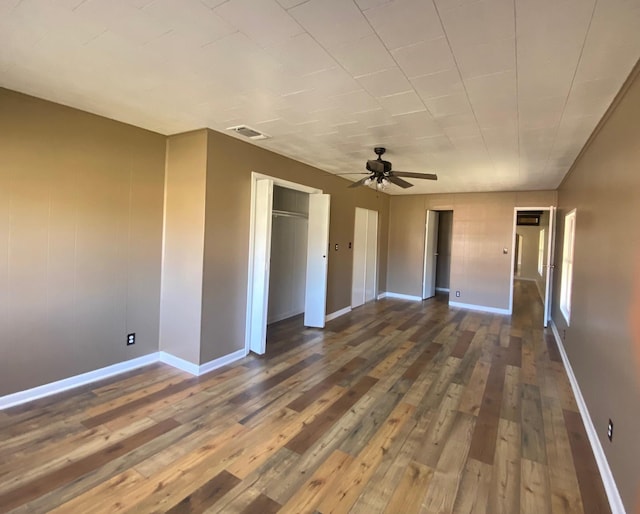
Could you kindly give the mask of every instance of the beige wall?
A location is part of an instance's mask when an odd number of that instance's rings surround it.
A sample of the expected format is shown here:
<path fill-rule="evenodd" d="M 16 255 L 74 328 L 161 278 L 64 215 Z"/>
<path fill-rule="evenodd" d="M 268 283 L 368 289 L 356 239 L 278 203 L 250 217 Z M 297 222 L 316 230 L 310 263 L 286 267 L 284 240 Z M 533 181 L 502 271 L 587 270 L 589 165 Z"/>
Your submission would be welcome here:
<path fill-rule="evenodd" d="M 164 236 L 163 253 L 159 349 L 196 364 L 200 362 L 202 295 L 207 162 L 207 135 L 204 130 L 167 137 L 166 159 Z"/>
<path fill-rule="evenodd" d="M 379 211 L 380 238 L 379 291 L 386 290 L 386 268 L 389 196 L 368 188 L 348 189 L 349 182 L 306 165 L 229 136 L 208 130 L 208 160 L 203 293 L 201 362 L 206 362 L 244 347 L 247 287 L 251 177 L 253 171 L 323 190 L 331 196 L 328 272 L 327 314 L 351 305 L 352 250 L 348 249 L 348 243 L 352 241 L 356 206 Z M 335 243 L 339 243 L 339 251 L 334 250 Z"/>
<path fill-rule="evenodd" d="M 551 191 L 536 192 L 440 194 L 391 197 L 389 221 L 389 250 L 387 291 L 421 297 L 422 289 L 426 210 L 453 210 L 453 221 L 450 278 L 451 301 L 499 309 L 508 309 L 512 258 L 512 242 L 514 207 L 556 205 L 556 193 Z M 455 298 L 455 291 L 461 291 L 460 298 Z M 506 246 L 508 254 L 502 254 Z"/>
<path fill-rule="evenodd" d="M 0 88 L 0 268 L 0 396 L 72 376 L 157 351 L 165 137 L 144 130 Z M 127 332 L 137 332 L 136 344 L 127 348 L 125 341 Z"/>
<path fill-rule="evenodd" d="M 640 231 L 637 226 L 640 216 L 640 82 L 637 68 L 629 87 L 559 189 L 559 208 L 556 252 L 555 297 L 559 299 L 564 217 L 571 209 L 576 209 L 576 230 L 571 322 L 569 328 L 555 301 L 553 315 L 593 421 L 628 512 L 635 512 L 640 476 L 640 446 L 637 439 L 640 429 L 640 332 L 633 338 L 631 324 L 640 317 L 640 282 L 636 290 L 635 309 L 632 302 L 634 277 L 640 280 Z M 614 421 L 614 440 L 610 443 L 605 434 L 609 417 Z"/>

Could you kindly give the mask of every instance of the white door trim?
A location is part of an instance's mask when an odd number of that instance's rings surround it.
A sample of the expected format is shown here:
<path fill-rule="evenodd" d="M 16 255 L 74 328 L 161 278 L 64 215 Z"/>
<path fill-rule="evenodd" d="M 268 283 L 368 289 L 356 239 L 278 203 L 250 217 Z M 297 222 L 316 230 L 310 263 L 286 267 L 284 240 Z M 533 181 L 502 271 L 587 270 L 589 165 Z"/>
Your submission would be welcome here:
<path fill-rule="evenodd" d="M 513 298 L 515 273 L 514 264 L 515 253 L 514 249 L 516 244 L 517 230 L 517 215 L 519 211 L 549 211 L 549 238 L 555 237 L 550 233 L 553 232 L 552 227 L 555 226 L 554 220 L 555 206 L 548 206 L 544 207 L 534 206 L 518 206 L 514 208 L 513 219 L 512 242 L 512 257 L 510 260 L 510 281 L 509 314 L 513 313 Z M 553 246 L 549 245 L 547 257 L 547 281 L 550 281 L 550 274 L 553 258 Z M 550 306 L 552 302 L 552 291 L 550 286 L 549 288 L 547 301 L 542 300 L 545 304 L 543 307 L 545 313 L 550 311 Z M 547 328 L 548 321 L 546 314 L 543 314 L 543 325 Z"/>
<path fill-rule="evenodd" d="M 253 296 L 254 290 L 253 291 L 254 250 L 255 252 L 254 243 L 255 237 L 256 195 L 257 181 L 263 179 L 269 179 L 275 185 L 311 194 L 322 193 L 323 190 L 292 182 L 268 175 L 256 172 L 251 172 L 251 192 L 250 215 L 249 240 L 248 267 L 247 294 L 245 332 L 245 350 L 248 354 L 250 350 Z"/>
<path fill-rule="evenodd" d="M 439 210 L 429 209 L 426 211 L 425 224 L 425 237 L 423 263 L 422 300 L 434 296 L 435 292 L 437 257 L 437 253 L 439 222 Z"/>

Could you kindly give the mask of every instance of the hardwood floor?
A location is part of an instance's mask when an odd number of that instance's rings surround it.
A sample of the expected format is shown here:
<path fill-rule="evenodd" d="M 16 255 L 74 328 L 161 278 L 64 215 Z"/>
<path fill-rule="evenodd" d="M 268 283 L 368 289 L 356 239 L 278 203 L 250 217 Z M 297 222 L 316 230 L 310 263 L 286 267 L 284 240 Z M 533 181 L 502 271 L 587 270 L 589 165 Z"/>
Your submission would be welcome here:
<path fill-rule="evenodd" d="M 268 354 L 261 358 L 251 356 L 230 366 L 196 378 L 164 365 L 154 365 L 54 397 L 0 412 L 0 511 L 75 513 L 214 512 L 269 513 L 273 512 L 436 513 L 609 513 L 604 490 L 553 336 L 541 328 L 542 306 L 533 283 L 516 281 L 516 306 L 512 317 L 450 309 L 442 296 L 420 303 L 391 300 L 375 301 L 329 323 L 325 330 L 303 329 L 300 317 L 278 323 L 268 330 Z"/>

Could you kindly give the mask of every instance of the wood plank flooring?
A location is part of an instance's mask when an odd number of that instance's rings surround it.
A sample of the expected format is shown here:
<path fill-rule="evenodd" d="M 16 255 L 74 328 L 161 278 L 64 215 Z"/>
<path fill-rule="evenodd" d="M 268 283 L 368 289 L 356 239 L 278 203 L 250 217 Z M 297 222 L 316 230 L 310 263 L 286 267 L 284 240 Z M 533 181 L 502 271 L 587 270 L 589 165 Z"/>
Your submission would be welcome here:
<path fill-rule="evenodd" d="M 250 356 L 234 364 L 198 378 L 163 365 L 154 365 L 59 395 L 0 412 L 0 512 L 113 513 L 119 512 L 328 513 L 567 513 L 610 513 L 604 490 L 554 339 L 541 325 L 542 306 L 533 282 L 516 281 L 514 316 L 499 316 L 449 308 L 443 296 L 417 303 L 386 299 L 363 306 L 327 324 L 326 330 L 304 329 L 299 317 L 269 327 L 266 357 Z"/>

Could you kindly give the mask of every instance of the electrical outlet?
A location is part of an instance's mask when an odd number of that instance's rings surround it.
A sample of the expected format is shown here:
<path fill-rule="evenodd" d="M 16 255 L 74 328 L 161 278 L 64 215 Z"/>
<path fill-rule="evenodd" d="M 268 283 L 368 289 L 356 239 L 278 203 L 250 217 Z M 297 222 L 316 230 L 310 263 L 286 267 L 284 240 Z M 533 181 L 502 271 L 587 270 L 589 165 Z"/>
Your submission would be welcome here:
<path fill-rule="evenodd" d="M 455 294 L 456 297 L 460 297 L 461 294 L 460 291 L 456 291 Z"/>
<path fill-rule="evenodd" d="M 611 419 L 609 419 L 607 431 L 607 434 L 609 441 L 612 441 L 613 433 L 613 423 Z"/>
<path fill-rule="evenodd" d="M 129 346 L 130 345 L 134 345 L 135 343 L 135 333 L 131 333 L 127 335 L 127 340 L 126 344 Z"/>

